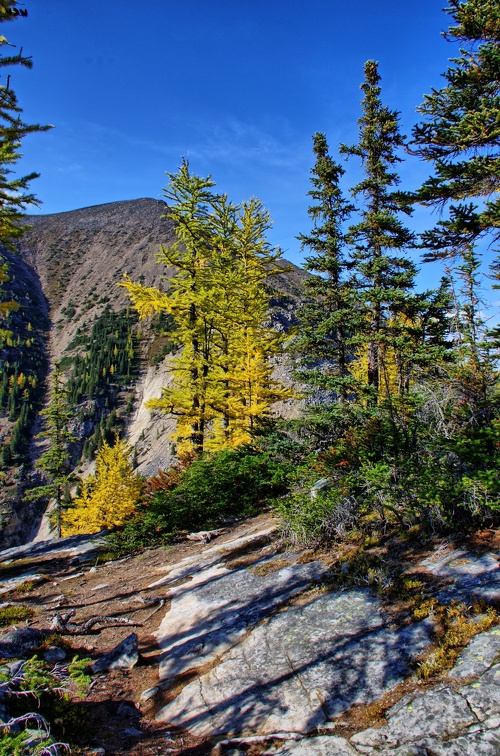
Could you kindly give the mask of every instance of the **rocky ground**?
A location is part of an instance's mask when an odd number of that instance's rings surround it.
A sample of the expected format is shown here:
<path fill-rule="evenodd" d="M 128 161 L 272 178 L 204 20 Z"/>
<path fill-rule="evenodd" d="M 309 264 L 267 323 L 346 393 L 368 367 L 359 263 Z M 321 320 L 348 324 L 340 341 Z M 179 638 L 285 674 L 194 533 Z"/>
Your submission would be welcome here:
<path fill-rule="evenodd" d="M 500 626 L 490 609 L 500 601 L 499 536 L 490 530 L 469 539 L 421 544 L 390 538 L 365 550 L 361 562 L 349 544 L 340 552 L 289 551 L 277 540 L 273 518 L 265 514 L 229 527 L 209 543 L 187 541 L 104 563 L 99 544 L 86 537 L 30 545 L 0 553 L 0 599 L 6 604 L 23 604 L 36 610 L 29 626 L 35 630 L 48 630 L 56 614 L 80 626 L 95 615 L 125 619 L 127 626 L 95 627 L 88 633 L 61 635 L 72 647 L 64 649 L 68 657 L 78 653 L 94 663 L 93 681 L 88 697 L 76 704 L 82 724 L 76 737 L 88 753 L 142 756 L 162 754 L 253 753 L 306 755 L 317 754 L 479 755 L 500 754 Z M 427 675 L 416 675 L 439 648 L 447 649 L 442 620 L 451 604 L 462 636 L 451 646 L 453 655 Z M 127 638 L 130 648 L 121 663 L 131 668 L 104 669 L 108 653 Z M 5 628 L 0 640 L 0 655 L 8 657 L 13 628 Z"/>

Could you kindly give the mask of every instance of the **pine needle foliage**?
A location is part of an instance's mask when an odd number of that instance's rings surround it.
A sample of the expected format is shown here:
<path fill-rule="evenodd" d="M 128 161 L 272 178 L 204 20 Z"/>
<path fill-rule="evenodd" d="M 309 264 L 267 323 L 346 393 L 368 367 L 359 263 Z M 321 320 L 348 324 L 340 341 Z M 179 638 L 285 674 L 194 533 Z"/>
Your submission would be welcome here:
<path fill-rule="evenodd" d="M 30 490 L 26 495 L 26 500 L 30 500 L 48 497 L 54 501 L 54 507 L 52 511 L 52 523 L 59 538 L 61 535 L 61 527 L 64 509 L 70 503 L 70 486 L 72 480 L 70 446 L 75 438 L 70 428 L 74 416 L 68 402 L 68 393 L 60 367 L 56 364 L 52 378 L 52 385 L 50 403 L 40 414 L 45 419 L 46 427 L 37 437 L 47 439 L 49 445 L 38 461 L 37 467 L 49 477 L 47 482 Z"/>
<path fill-rule="evenodd" d="M 22 221 L 24 212 L 27 206 L 39 204 L 35 195 L 29 191 L 29 183 L 40 175 L 34 172 L 21 177 L 12 178 L 12 167 L 23 157 L 19 151 L 22 140 L 29 134 L 45 131 L 53 127 L 49 125 L 30 124 L 22 120 L 22 110 L 15 92 L 11 85 L 11 74 L 6 79 L 6 83 L 0 86 L 0 240 L 2 244 L 13 247 L 13 241 L 21 236 L 26 227 Z M 31 69 L 33 64 L 31 58 L 23 55 L 22 48 L 14 54 L 5 54 L 5 49 L 14 47 L 3 34 L 0 38 L 0 69 L 6 69 L 18 66 Z M 17 6 L 15 0 L 0 0 L 0 24 L 14 19 L 7 11 Z"/>
<path fill-rule="evenodd" d="M 316 161 L 311 173 L 312 190 L 308 193 L 314 203 L 307 210 L 314 224 L 311 233 L 298 236 L 303 248 L 313 253 L 306 257 L 305 269 L 316 275 L 307 278 L 304 285 L 306 301 L 298 313 L 301 328 L 293 346 L 295 354 L 300 355 L 301 368 L 297 375 L 302 381 L 323 391 L 335 392 L 343 402 L 353 389 L 348 364 L 351 358 L 350 339 L 358 318 L 354 294 L 349 275 L 352 268 L 347 252 L 345 225 L 355 208 L 343 197 L 339 184 L 345 170 L 329 156 L 326 136 L 322 133 L 316 133 L 313 138 L 313 150 Z"/>
<path fill-rule="evenodd" d="M 376 61 L 369 61 L 364 66 L 365 80 L 361 86 L 364 96 L 361 105 L 363 114 L 359 120 L 359 143 L 352 146 L 340 145 L 342 155 L 359 157 L 363 170 L 363 178 L 351 191 L 354 198 L 362 201 L 359 222 L 350 226 L 347 236 L 351 249 L 353 273 L 351 284 L 357 292 L 356 306 L 359 317 L 355 341 L 366 346 L 367 360 L 366 384 L 371 390 L 371 402 L 376 405 L 383 379 L 384 351 L 389 344 L 394 344 L 394 334 L 390 324 L 395 323 L 397 314 L 404 314 L 410 305 L 410 294 L 414 286 L 416 267 L 404 253 L 415 245 L 414 235 L 403 225 L 400 215 L 410 215 L 412 211 L 408 196 L 398 191 L 399 178 L 395 169 L 401 159 L 398 153 L 405 144 L 399 129 L 398 113 L 391 110 L 381 102 L 378 67 Z M 397 318 L 398 330 L 404 329 L 404 318 Z"/>
<path fill-rule="evenodd" d="M 496 241 L 499 237 L 500 219 L 500 202 L 498 195 L 500 184 L 500 155 L 498 149 L 500 133 L 500 10 L 497 0 L 451 0 L 445 10 L 452 18 L 454 23 L 444 35 L 447 40 L 460 42 L 460 56 L 451 60 L 451 64 L 443 75 L 446 83 L 441 89 L 433 89 L 419 108 L 424 120 L 415 126 L 413 132 L 414 152 L 432 165 L 433 174 L 418 191 L 418 199 L 425 204 L 443 207 L 449 204 L 449 216 L 424 235 L 424 243 L 428 248 L 427 259 L 452 257 L 476 244 L 478 239 L 488 234 Z"/>
<path fill-rule="evenodd" d="M 314 220 L 313 232 L 300 238 L 315 253 L 307 262 L 319 278 L 307 286 L 320 294 L 302 309 L 303 328 L 297 343 L 308 346 L 303 358 L 302 377 L 316 389 L 330 392 L 298 422 L 301 437 L 312 438 L 311 455 L 297 469 L 291 495 L 280 504 L 285 531 L 302 541 L 342 538 L 347 530 L 361 526 L 367 530 L 388 527 L 406 528 L 418 524 L 430 529 L 466 526 L 495 517 L 500 508 L 500 489 L 495 471 L 499 465 L 498 376 L 485 333 L 480 293 L 479 258 L 473 245 L 458 247 L 438 290 L 415 293 L 416 267 L 407 255 L 418 243 L 401 219 L 411 213 L 411 196 L 398 191 L 397 165 L 405 143 L 398 126 L 398 114 L 382 104 L 377 64 L 370 60 L 366 65 L 358 144 L 340 149 L 344 155 L 360 158 L 364 176 L 351 192 L 358 208 L 350 209 L 339 193 L 342 173 L 328 155 L 325 136 L 316 134 L 311 216 Z M 319 492 L 310 486 L 324 476 L 329 484 Z M 340 294 L 350 306 L 339 308 Z M 337 206 L 328 223 L 333 197 Z M 347 225 L 355 214 L 358 222 Z"/>

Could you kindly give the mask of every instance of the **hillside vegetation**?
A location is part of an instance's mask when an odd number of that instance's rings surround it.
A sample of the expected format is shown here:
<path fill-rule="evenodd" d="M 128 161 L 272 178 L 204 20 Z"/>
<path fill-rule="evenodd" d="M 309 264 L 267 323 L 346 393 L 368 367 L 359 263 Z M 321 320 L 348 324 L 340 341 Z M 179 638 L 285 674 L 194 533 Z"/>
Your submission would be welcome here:
<path fill-rule="evenodd" d="M 447 10 L 453 21 L 447 36 L 469 44 L 470 54 L 452 61 L 443 89 L 426 97 L 409 146 L 399 129 L 399 114 L 385 105 L 376 61 L 365 63 L 358 143 L 339 146 L 339 154 L 348 159 L 347 169 L 332 157 L 325 133 L 314 134 L 309 213 L 312 227 L 301 234 L 307 273 L 288 265 L 266 239 L 271 217 L 257 199 L 236 204 L 214 187 L 212 179 L 193 174 L 186 160 L 168 179 L 164 202 L 144 199 L 31 218 L 32 226 L 17 242 L 20 261 L 2 269 L 5 332 L 1 356 L 4 372 L 1 399 L 4 414 L 1 457 L 5 488 L 19 484 L 17 514 L 31 510 L 21 496 L 33 502 L 58 478 L 57 519 L 68 528 L 86 529 L 79 507 L 93 512 L 88 528 L 117 527 L 115 547 L 121 549 L 173 538 L 184 529 L 216 526 L 223 519 L 275 503 L 288 538 L 308 544 L 342 538 L 348 533 L 371 537 L 388 529 L 426 533 L 495 523 L 500 503 L 499 456 L 498 328 L 489 329 L 482 301 L 484 240 L 495 238 L 498 221 L 496 135 L 492 125 L 497 109 L 498 9 L 485 0 L 479 13 L 470 2 L 453 2 Z M 397 170 L 406 149 L 427 160 L 433 172 L 421 188 L 402 193 Z M 37 275 L 50 308 L 51 336 L 42 317 L 30 316 L 45 306 L 17 286 L 19 265 Z M 113 517 L 99 510 L 97 491 L 127 486 L 131 474 L 136 482 L 127 506 Z M 447 214 L 419 237 L 407 225 L 415 204 L 446 206 Z M 423 263 L 443 261 L 443 278 L 435 290 L 418 291 L 416 256 L 424 248 Z M 55 409 L 45 380 L 48 357 L 63 378 Z M 361 165 L 361 178 L 347 197 L 342 191 L 353 160 Z M 148 397 L 149 420 L 141 414 L 146 383 L 156 386 Z M 494 257 L 489 275 L 497 282 L 500 262 Z M 38 426 L 35 421 L 45 393 L 47 407 Z M 116 448 L 114 464 L 104 462 L 106 452 Z M 40 457 L 39 472 L 30 472 L 32 457 Z M 133 427 L 134 448 L 124 443 Z M 88 463 L 97 465 L 87 482 Z M 46 442 L 33 442 L 34 431 Z"/>

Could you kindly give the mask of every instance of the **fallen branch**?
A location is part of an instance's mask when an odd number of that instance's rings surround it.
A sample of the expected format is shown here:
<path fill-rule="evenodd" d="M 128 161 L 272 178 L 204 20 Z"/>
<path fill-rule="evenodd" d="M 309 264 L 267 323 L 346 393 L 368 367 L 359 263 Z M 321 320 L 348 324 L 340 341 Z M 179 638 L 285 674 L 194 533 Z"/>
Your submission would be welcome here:
<path fill-rule="evenodd" d="M 165 601 L 164 597 L 160 596 L 149 597 L 135 596 L 129 601 L 121 603 L 139 602 L 146 606 L 152 606 L 158 603 Z"/>
<path fill-rule="evenodd" d="M 154 608 L 152 612 L 150 612 L 144 620 L 144 622 L 148 621 L 153 615 L 163 607 L 165 603 L 165 599 L 161 599 L 158 605 Z"/>
<path fill-rule="evenodd" d="M 46 739 L 50 738 L 50 727 L 46 719 L 39 714 L 31 712 L 21 716 L 9 719 L 9 721 L 2 724 L 1 729 L 10 733 L 17 734 L 20 725 L 24 725 L 28 726 L 31 722 L 35 722 L 38 730 Z M 63 748 L 71 755 L 71 750 L 69 744 L 61 742 L 52 742 L 41 747 L 41 750 L 35 750 L 39 756 L 57 756 L 61 753 L 60 749 Z"/>
<path fill-rule="evenodd" d="M 72 610 L 64 614 L 55 613 L 51 621 L 50 630 L 58 633 L 74 635 L 81 635 L 90 634 L 94 628 L 98 625 L 100 629 L 115 626 L 142 626 L 142 624 L 126 618 L 118 617 L 107 617 L 99 615 L 94 616 L 82 624 L 78 624 L 70 621 L 76 610 Z"/>
<path fill-rule="evenodd" d="M 260 735 L 237 738 L 232 738 L 218 742 L 212 752 L 216 756 L 220 753 L 223 747 L 239 745 L 245 745 L 255 743 L 260 743 L 275 740 L 281 740 L 285 741 L 290 740 L 299 741 L 306 737 L 302 734 L 290 732 L 279 732 L 265 735 Z"/>
<path fill-rule="evenodd" d="M 203 542 L 205 544 L 209 543 L 212 539 L 218 536 L 224 532 L 225 528 L 215 529 L 217 530 L 205 531 L 200 531 L 195 533 L 191 533 L 186 535 L 186 539 L 190 540 L 195 541 Z"/>

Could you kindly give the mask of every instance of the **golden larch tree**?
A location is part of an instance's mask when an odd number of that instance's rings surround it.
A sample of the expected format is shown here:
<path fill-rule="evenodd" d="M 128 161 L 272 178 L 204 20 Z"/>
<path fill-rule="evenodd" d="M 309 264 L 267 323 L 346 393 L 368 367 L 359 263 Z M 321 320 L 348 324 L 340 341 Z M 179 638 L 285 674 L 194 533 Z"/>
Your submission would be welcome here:
<path fill-rule="evenodd" d="M 131 450 L 124 440 L 117 440 L 113 447 L 105 442 L 97 454 L 95 472 L 84 481 L 80 495 L 75 497 L 72 507 L 63 513 L 63 535 L 78 533 L 93 533 L 105 528 L 120 526 L 134 511 L 140 499 L 142 488 L 142 479 L 134 473 L 129 457 Z"/>

